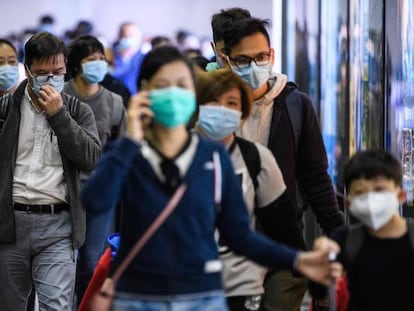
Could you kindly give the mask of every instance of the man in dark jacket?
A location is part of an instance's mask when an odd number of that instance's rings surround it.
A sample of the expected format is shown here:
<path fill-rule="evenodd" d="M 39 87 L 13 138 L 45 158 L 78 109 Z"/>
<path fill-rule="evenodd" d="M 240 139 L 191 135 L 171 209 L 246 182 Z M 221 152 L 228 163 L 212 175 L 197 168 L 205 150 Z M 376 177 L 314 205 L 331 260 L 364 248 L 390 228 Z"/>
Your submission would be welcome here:
<path fill-rule="evenodd" d="M 238 134 L 242 137 L 265 145 L 272 151 L 281 169 L 292 204 L 280 202 L 278 208 L 271 211 L 267 210 L 267 215 L 260 217 L 264 233 L 274 239 L 299 248 L 305 247 L 301 230 L 302 226 L 303 194 L 312 208 L 322 229 L 328 234 L 335 229 L 344 225 L 343 217 L 338 208 L 331 180 L 327 172 L 328 164 L 319 124 L 310 100 L 307 95 L 297 90 L 294 84 L 288 81 L 285 74 L 272 74 L 275 53 L 270 44 L 270 39 L 266 29 L 267 22 L 256 18 L 245 18 L 236 21 L 223 32 L 224 48 L 223 62 L 246 81 L 251 87 L 255 101 L 250 116 L 243 124 Z M 264 306 L 269 310 L 299 310 L 307 286 L 304 278 L 294 276 L 288 271 L 269 271 L 265 281 Z M 290 114 L 293 110 L 286 107 L 286 97 L 292 92 L 300 111 L 294 115 Z M 292 212 L 297 219 L 297 225 L 293 229 L 286 220 L 292 218 Z"/>
<path fill-rule="evenodd" d="M 64 44 L 61 40 L 49 33 L 43 32 L 34 35 L 25 45 L 25 67 L 27 79 L 21 83 L 15 93 L 6 95 L 0 98 L 0 254 L 0 304 L 2 310 L 26 310 L 29 295 L 33 283 L 38 294 L 40 310 L 72 310 L 76 269 L 77 249 L 83 244 L 85 236 L 85 213 L 79 202 L 80 183 L 79 178 L 79 171 L 91 171 L 102 153 L 94 117 L 90 108 L 75 98 L 62 92 L 66 69 L 66 52 Z"/>

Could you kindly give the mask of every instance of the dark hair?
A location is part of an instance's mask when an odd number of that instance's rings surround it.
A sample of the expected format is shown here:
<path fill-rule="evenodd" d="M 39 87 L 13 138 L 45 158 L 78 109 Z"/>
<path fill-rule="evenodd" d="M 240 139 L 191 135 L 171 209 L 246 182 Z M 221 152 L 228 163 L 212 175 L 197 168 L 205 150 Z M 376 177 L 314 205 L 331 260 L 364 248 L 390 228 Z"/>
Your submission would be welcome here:
<path fill-rule="evenodd" d="M 224 31 L 223 35 L 225 54 L 229 56 L 231 52 L 231 48 L 239 44 L 241 40 L 256 33 L 260 33 L 264 35 L 270 47 L 270 38 L 268 33 L 266 27 L 269 27 L 270 23 L 268 20 L 264 20 L 255 18 L 246 18 L 235 22 Z"/>
<path fill-rule="evenodd" d="M 351 158 L 344 166 L 344 180 L 346 188 L 348 190 L 352 182 L 360 178 L 371 179 L 378 177 L 384 177 L 393 180 L 397 186 L 402 184 L 402 168 L 399 160 L 389 153 L 383 150 L 368 150 L 358 152 L 354 155 Z"/>
<path fill-rule="evenodd" d="M 206 68 L 209 62 L 209 60 L 203 56 L 197 56 L 190 58 L 190 59 L 194 65 L 198 66 L 202 71 L 206 71 L 205 67 Z"/>
<path fill-rule="evenodd" d="M 40 19 L 40 23 L 45 24 L 54 24 L 54 20 L 53 16 L 49 15 L 43 15 Z"/>
<path fill-rule="evenodd" d="M 196 84 L 197 102 L 202 105 L 215 100 L 221 95 L 234 88 L 239 89 L 241 94 L 241 104 L 242 119 L 246 119 L 249 115 L 251 110 L 253 100 L 251 90 L 245 81 L 232 71 L 228 69 L 219 69 L 197 75 L 196 80 Z"/>
<path fill-rule="evenodd" d="M 89 35 L 83 35 L 76 38 L 68 44 L 68 50 L 67 67 L 68 73 L 73 79 L 81 70 L 81 60 L 86 57 L 96 52 L 99 52 L 105 55 L 104 52 L 104 48 L 102 44 L 96 37 Z"/>
<path fill-rule="evenodd" d="M 225 10 L 223 9 L 218 13 L 214 14 L 212 17 L 211 24 L 213 37 L 213 41 L 215 42 L 223 40 L 223 33 L 225 29 L 235 22 L 242 19 L 246 18 L 250 18 L 251 16 L 250 12 L 246 9 L 236 7 Z"/>
<path fill-rule="evenodd" d="M 10 46 L 15 53 L 17 57 L 18 53 L 16 48 L 9 40 L 1 38 L 0 39 L 0 45 L 2 45 L 2 44 Z"/>
<path fill-rule="evenodd" d="M 174 46 L 165 45 L 152 49 L 144 58 L 141 65 L 140 72 L 137 81 L 138 90 L 143 87 L 142 83 L 145 79 L 145 81 L 149 81 L 158 70 L 163 66 L 167 64 L 171 63 L 175 61 L 181 61 L 187 65 L 189 69 L 194 81 L 194 73 L 191 61 Z"/>
<path fill-rule="evenodd" d="M 152 47 L 153 48 L 164 45 L 172 45 L 172 43 L 169 37 L 165 36 L 156 36 L 151 39 L 150 43 Z"/>
<path fill-rule="evenodd" d="M 62 53 L 66 61 L 67 51 L 64 42 L 57 37 L 50 33 L 46 32 L 40 32 L 34 34 L 27 42 L 24 47 L 25 57 L 25 62 L 29 68 L 34 60 L 42 61 L 47 60 L 56 56 Z"/>

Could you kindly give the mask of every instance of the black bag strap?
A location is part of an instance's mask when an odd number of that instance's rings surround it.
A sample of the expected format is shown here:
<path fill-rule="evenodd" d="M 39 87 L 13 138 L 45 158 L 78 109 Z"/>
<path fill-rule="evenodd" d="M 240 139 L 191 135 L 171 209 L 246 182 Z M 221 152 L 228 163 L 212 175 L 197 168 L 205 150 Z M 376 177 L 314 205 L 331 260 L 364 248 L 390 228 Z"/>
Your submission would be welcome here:
<path fill-rule="evenodd" d="M 123 103 L 122 97 L 118 96 L 113 92 L 111 92 L 113 103 L 111 121 L 111 135 L 109 139 L 109 141 L 118 138 L 123 131 L 124 129 L 122 128 L 125 115 L 126 112 Z"/>
<path fill-rule="evenodd" d="M 246 165 L 248 171 L 253 183 L 255 191 L 258 187 L 258 176 L 261 170 L 261 160 L 260 155 L 258 149 L 254 143 L 237 136 L 235 138 L 236 142 L 239 147 L 244 161 Z"/>
<path fill-rule="evenodd" d="M 350 227 L 345 241 L 345 248 L 344 246 L 347 262 L 351 265 L 352 265 L 359 252 L 362 248 L 364 242 L 365 236 L 365 229 L 363 224 L 355 224 Z"/>
<path fill-rule="evenodd" d="M 7 94 L 6 94 L 1 97 L 0 98 L 0 134 L 2 130 L 6 119 L 7 118 L 9 103 L 10 100 L 12 95 L 9 93 Z"/>
<path fill-rule="evenodd" d="M 414 220 L 412 219 L 407 219 L 407 228 L 410 241 L 410 244 L 413 251 L 414 251 Z"/>

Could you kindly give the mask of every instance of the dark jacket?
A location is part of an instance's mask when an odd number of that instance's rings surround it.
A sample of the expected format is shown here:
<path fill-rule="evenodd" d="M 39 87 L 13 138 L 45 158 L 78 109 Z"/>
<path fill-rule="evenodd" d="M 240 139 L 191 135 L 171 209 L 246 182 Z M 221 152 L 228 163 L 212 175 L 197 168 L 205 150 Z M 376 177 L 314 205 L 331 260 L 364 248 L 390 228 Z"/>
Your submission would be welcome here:
<path fill-rule="evenodd" d="M 290 201 L 279 202 L 278 208 L 273 210 L 271 217 L 267 217 L 268 221 L 262 225 L 266 234 L 274 239 L 296 247 L 304 248 L 305 244 L 301 230 L 301 221 L 304 207 L 301 201 L 305 198 L 315 214 L 318 222 L 324 231 L 329 234 L 335 229 L 344 226 L 344 219 L 338 207 L 332 182 L 327 172 L 328 165 L 326 153 L 319 124 L 310 99 L 305 93 L 298 91 L 294 83 L 288 83 L 281 92 L 274 100 L 269 136 L 268 147 L 274 155 L 282 172 Z M 286 105 L 285 99 L 289 92 L 300 92 L 303 119 L 297 150 L 295 145 L 294 130 Z M 293 229 L 286 220 L 292 217 L 293 212 L 298 221 L 298 226 Z M 291 201 L 295 207 L 293 211 Z"/>
<path fill-rule="evenodd" d="M 73 247 L 78 248 L 83 244 L 85 236 L 85 212 L 80 204 L 79 197 L 80 189 L 79 170 L 92 171 L 100 156 L 101 149 L 94 117 L 90 108 L 75 98 L 65 93 L 61 93 L 63 100 L 64 108 L 51 116 L 46 118 L 58 139 L 59 150 L 62 157 L 63 168 L 68 191 L 67 201 L 70 206 Z M 15 243 L 15 226 L 12 197 L 14 167 L 16 161 L 21 113 L 20 108 L 27 83 L 26 79 L 19 86 L 13 96 L 5 95 L 8 100 L 8 112 L 0 136 L 0 185 L 0 243 Z"/>

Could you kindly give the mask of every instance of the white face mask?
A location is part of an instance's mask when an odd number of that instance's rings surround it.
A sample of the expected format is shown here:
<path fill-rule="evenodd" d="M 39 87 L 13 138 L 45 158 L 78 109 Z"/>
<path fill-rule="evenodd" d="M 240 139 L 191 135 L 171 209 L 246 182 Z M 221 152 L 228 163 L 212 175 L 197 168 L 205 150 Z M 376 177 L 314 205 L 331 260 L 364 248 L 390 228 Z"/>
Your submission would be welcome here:
<path fill-rule="evenodd" d="M 397 214 L 399 204 L 396 192 L 385 192 L 370 192 L 359 195 L 352 198 L 349 210 L 351 214 L 365 225 L 375 230 L 377 230 L 384 226 L 392 217 L 393 215 Z"/>

